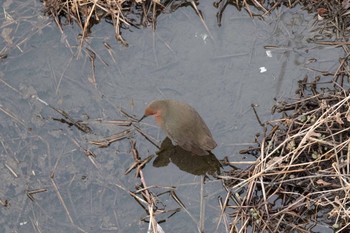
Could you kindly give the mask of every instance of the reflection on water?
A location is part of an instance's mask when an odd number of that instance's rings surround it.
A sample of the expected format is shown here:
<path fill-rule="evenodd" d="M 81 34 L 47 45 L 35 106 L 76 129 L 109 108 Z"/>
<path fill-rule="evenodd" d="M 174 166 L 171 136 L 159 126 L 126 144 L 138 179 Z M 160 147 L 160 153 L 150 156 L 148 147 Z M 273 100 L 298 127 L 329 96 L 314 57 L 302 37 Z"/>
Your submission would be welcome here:
<path fill-rule="evenodd" d="M 220 173 L 220 169 L 221 165 L 217 158 L 210 151 L 210 155 L 201 156 L 195 155 L 190 152 L 186 151 L 179 146 L 174 146 L 171 141 L 167 136 L 162 143 L 159 152 L 157 152 L 158 157 L 154 160 L 153 165 L 155 167 L 162 167 L 166 166 L 171 162 L 177 166 L 181 170 L 194 175 L 203 175 L 208 174 L 212 175 Z"/>

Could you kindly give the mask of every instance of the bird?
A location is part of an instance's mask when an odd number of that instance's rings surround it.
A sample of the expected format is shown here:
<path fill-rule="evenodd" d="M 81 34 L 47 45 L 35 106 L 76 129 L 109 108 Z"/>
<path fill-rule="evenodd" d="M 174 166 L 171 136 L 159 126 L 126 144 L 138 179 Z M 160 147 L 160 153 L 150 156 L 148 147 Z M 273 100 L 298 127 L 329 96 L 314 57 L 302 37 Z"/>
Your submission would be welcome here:
<path fill-rule="evenodd" d="M 185 150 L 191 152 L 196 155 L 208 155 L 210 151 L 214 149 L 217 145 L 209 129 L 204 121 L 197 111 L 193 107 L 186 103 L 170 99 L 164 99 L 162 100 L 154 100 L 146 107 L 143 115 L 139 122 L 143 120 L 145 117 L 154 116 L 156 122 L 171 140 L 174 144 L 179 146 Z"/>

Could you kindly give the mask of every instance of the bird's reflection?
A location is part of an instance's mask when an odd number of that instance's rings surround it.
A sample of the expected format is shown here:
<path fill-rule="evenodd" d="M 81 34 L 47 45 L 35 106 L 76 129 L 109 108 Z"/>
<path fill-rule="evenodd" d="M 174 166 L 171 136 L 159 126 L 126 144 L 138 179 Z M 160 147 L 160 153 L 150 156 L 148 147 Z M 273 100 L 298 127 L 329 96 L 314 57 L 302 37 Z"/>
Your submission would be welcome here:
<path fill-rule="evenodd" d="M 154 160 L 153 165 L 155 167 L 162 167 L 166 166 L 171 162 L 177 166 L 181 170 L 194 175 L 200 175 L 211 174 L 209 175 L 219 174 L 221 165 L 217 158 L 211 152 L 207 155 L 201 156 L 192 154 L 192 153 L 185 150 L 178 146 L 174 146 L 171 141 L 167 136 L 162 143 L 159 152 L 157 152 L 157 158 Z"/>

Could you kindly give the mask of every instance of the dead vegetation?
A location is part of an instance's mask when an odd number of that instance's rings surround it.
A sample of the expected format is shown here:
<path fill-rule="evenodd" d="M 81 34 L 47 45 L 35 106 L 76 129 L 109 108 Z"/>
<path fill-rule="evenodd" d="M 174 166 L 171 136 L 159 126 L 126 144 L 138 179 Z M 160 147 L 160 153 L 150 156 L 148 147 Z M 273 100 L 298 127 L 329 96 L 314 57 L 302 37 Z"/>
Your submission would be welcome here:
<path fill-rule="evenodd" d="M 264 134 L 258 139 L 258 147 L 245 150 L 244 153 L 252 153 L 260 156 L 249 169 L 242 171 L 232 171 L 222 176 L 225 186 L 228 191 L 226 199 L 223 203 L 223 211 L 232 212 L 233 218 L 231 226 L 238 233 L 246 224 L 254 228 L 253 232 L 281 232 L 287 230 L 287 232 L 309 232 L 309 227 L 321 220 L 329 223 L 337 230 L 350 229 L 349 207 L 350 157 L 350 138 L 350 99 L 349 92 L 341 88 L 330 91 L 325 89 L 317 93 L 314 82 L 308 83 L 306 79 L 300 85 L 299 98 L 293 101 L 277 103 L 274 107 L 275 111 L 283 113 L 281 118 L 266 122 L 264 126 Z M 304 91 L 308 89 L 309 95 Z"/>
<path fill-rule="evenodd" d="M 349 44 L 347 40 L 349 33 L 349 1 L 279 1 L 290 7 L 301 2 L 307 10 L 315 13 L 314 30 L 318 32 L 314 38 L 310 38 L 310 42 L 324 45 L 342 47 L 345 54 L 341 59 L 336 72 L 324 71 L 315 71 L 322 75 L 309 82 L 308 77 L 300 81 L 295 99 L 280 101 L 274 105 L 273 112 L 281 115 L 275 119 L 264 123 L 262 133 L 258 133 L 256 137 L 257 146 L 242 151 L 256 156 L 257 160 L 246 170 L 232 170 L 220 176 L 223 180 L 228 195 L 221 202 L 223 216 L 221 220 L 223 223 L 225 214 L 229 214 L 230 219 L 226 225 L 230 232 L 311 232 L 315 226 L 325 223 L 336 232 L 348 232 L 350 228 L 349 198 L 350 182 L 350 99 L 348 87 L 349 79 Z M 223 11 L 231 3 L 239 9 L 244 9 L 252 16 L 264 16 L 279 5 L 262 1 L 231 1 L 219 0 L 216 5 L 219 9 L 218 21 L 220 25 Z M 253 13 L 252 6 L 256 11 L 261 14 Z"/>
<path fill-rule="evenodd" d="M 62 25 L 71 24 L 75 24 L 79 26 L 81 30 L 81 45 L 84 39 L 90 35 L 92 27 L 102 21 L 105 21 L 113 26 L 115 37 L 123 46 L 128 46 L 128 42 L 122 35 L 122 30 L 133 28 L 139 28 L 151 26 L 155 31 L 157 23 L 157 18 L 160 14 L 173 12 L 179 8 L 188 6 L 192 7 L 210 36 L 212 36 L 204 20 L 202 13 L 196 6 L 200 4 L 200 0 L 115 0 L 111 1 L 103 0 L 94 1 L 90 0 L 71 1 L 67 0 L 43 0 L 45 13 L 53 18 L 62 32 L 63 30 Z M 320 32 L 321 37 L 317 38 L 315 42 L 322 38 L 332 38 L 335 34 L 337 38 L 348 36 L 348 28 L 350 25 L 350 20 L 348 16 L 348 11 L 350 7 L 349 1 L 338 0 L 334 1 L 320 0 L 321 1 L 295 0 L 291 0 L 287 1 L 283 0 L 263 1 L 253 0 L 216 0 L 213 4 L 217 9 L 217 22 L 220 27 L 221 20 L 225 10 L 229 5 L 233 5 L 239 10 L 245 9 L 251 17 L 263 17 L 267 16 L 274 10 L 282 5 L 291 8 L 301 4 L 303 8 L 316 16 L 317 28 Z"/>
<path fill-rule="evenodd" d="M 184 6 L 191 6 L 198 11 L 196 8 L 197 1 L 193 0 L 192 1 L 180 0 L 176 1 L 170 0 L 159 1 L 155 0 L 112 0 L 114 1 L 102 0 L 95 1 L 89 0 L 74 1 L 64 0 L 44 0 L 44 12 L 53 18 L 63 32 L 62 25 L 74 23 L 78 25 L 81 29 L 82 35 L 82 39 L 87 37 L 91 32 L 91 28 L 102 20 L 113 25 L 116 39 L 125 46 L 129 46 L 126 40 L 122 35 L 122 29 L 127 29 L 131 27 L 140 28 L 152 25 L 153 29 L 156 29 L 157 17 L 163 12 L 173 12 L 178 8 Z"/>

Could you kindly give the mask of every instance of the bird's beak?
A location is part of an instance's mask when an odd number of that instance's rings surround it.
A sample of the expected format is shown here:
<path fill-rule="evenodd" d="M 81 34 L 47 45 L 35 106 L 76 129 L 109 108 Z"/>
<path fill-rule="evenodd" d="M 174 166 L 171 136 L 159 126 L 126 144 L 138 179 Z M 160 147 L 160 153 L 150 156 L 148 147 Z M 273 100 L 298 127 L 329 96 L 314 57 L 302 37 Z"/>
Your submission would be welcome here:
<path fill-rule="evenodd" d="M 137 121 L 140 122 L 145 118 L 148 116 L 144 115 Z"/>

